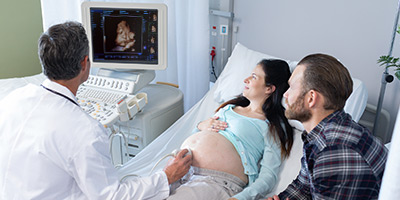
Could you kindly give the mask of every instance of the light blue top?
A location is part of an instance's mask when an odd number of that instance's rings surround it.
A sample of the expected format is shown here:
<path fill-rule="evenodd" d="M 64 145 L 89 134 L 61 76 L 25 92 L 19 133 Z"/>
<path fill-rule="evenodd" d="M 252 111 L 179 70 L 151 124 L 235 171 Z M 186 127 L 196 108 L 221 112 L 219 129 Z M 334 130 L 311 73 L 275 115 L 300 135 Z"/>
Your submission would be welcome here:
<path fill-rule="evenodd" d="M 269 133 L 269 125 L 268 121 L 264 121 L 259 119 L 247 117 L 239 114 L 233 111 L 234 105 L 228 105 L 219 110 L 215 115 L 219 117 L 219 120 L 227 122 L 228 126 L 225 130 L 221 130 L 218 132 L 228 139 L 234 146 L 240 155 L 245 174 L 248 175 L 249 181 L 248 186 L 241 192 L 233 196 L 239 200 L 244 199 L 253 199 L 262 197 L 272 190 L 276 183 L 281 162 L 281 155 L 280 146 L 275 141 Z"/>

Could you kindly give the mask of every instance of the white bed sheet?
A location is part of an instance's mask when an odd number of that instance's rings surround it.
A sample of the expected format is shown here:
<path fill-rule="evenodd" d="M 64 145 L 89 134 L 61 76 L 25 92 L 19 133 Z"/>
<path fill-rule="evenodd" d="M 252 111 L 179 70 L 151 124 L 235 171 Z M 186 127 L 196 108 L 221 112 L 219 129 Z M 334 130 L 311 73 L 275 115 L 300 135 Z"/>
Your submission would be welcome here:
<path fill-rule="evenodd" d="M 184 140 L 191 135 L 194 127 L 199 121 L 206 119 L 213 115 L 215 110 L 220 105 L 221 97 L 220 91 L 227 91 L 220 89 L 228 86 L 235 91 L 240 91 L 244 87 L 241 85 L 243 78 L 235 76 L 237 75 L 246 77 L 255 66 L 256 63 L 263 58 L 277 58 L 272 56 L 251 50 L 238 43 L 229 60 L 227 65 L 219 78 L 207 94 L 194 106 L 169 128 L 145 148 L 136 156 L 119 169 L 119 175 L 122 177 L 128 174 L 135 174 L 141 176 L 147 176 L 155 164 L 160 158 L 176 149 L 178 149 Z M 296 127 L 294 144 L 289 158 L 282 163 L 279 181 L 272 192 L 269 194 L 276 194 L 285 189 L 296 177 L 300 169 L 300 159 L 302 155 L 302 142 L 300 136 L 303 129 L 302 125 L 297 121 L 290 120 L 291 125 Z M 354 83 L 353 92 L 346 104 L 345 110 L 352 115 L 354 120 L 358 121 L 362 114 L 365 108 L 367 100 L 367 91 L 364 84 L 357 79 L 353 79 Z M 0 79 L 0 100 L 13 90 L 31 83 L 40 85 L 45 78 L 43 74 L 20 78 Z M 155 171 L 160 170 L 166 165 L 167 158 L 157 166 Z M 292 70 L 296 62 L 289 60 Z M 232 85 L 231 82 L 238 82 L 238 85 Z M 242 62 L 235 62 L 240 59 Z"/>
<path fill-rule="evenodd" d="M 0 100 L 3 98 L 12 91 L 20 87 L 22 87 L 30 83 L 38 85 L 39 85 L 47 78 L 41 73 L 36 75 L 23 77 L 21 78 L 16 78 L 0 79 Z"/>

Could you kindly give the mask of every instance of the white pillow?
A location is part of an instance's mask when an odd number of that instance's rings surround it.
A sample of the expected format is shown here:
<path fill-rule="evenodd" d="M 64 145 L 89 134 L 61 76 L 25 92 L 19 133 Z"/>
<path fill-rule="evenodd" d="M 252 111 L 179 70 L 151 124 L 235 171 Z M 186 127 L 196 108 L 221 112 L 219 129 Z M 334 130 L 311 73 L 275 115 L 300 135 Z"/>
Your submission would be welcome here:
<path fill-rule="evenodd" d="M 237 43 L 223 71 L 219 77 L 217 81 L 218 85 L 214 93 L 214 100 L 219 103 L 221 103 L 231 99 L 240 94 L 241 94 L 244 88 L 244 79 L 250 75 L 252 71 L 256 66 L 262 59 L 281 59 L 279 58 L 262 53 L 249 49 L 241 44 Z M 292 72 L 298 62 L 294 61 L 285 60 L 289 65 Z"/>

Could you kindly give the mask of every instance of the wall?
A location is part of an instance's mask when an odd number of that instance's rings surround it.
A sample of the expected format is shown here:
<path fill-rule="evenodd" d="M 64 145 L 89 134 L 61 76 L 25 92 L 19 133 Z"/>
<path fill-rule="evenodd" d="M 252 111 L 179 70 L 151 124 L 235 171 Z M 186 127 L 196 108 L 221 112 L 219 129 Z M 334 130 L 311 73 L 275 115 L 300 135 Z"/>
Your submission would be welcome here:
<path fill-rule="evenodd" d="M 389 50 L 395 16 L 397 11 L 397 1 L 393 0 L 382 1 L 378 0 L 367 1 L 361 0 L 338 0 L 334 1 L 308 0 L 301 1 L 291 0 L 278 1 L 270 0 L 235 0 L 234 5 L 235 18 L 232 26 L 238 27 L 238 32 L 233 34 L 233 43 L 239 42 L 250 48 L 279 57 L 292 60 L 299 60 L 307 54 L 319 52 L 330 54 L 338 58 L 349 70 L 353 77 L 357 78 L 365 83 L 369 93 L 368 103 L 377 105 L 381 84 L 380 80 L 384 69 L 376 64 L 376 60 L 382 55 L 388 54 Z M 400 80 L 396 80 L 387 85 L 383 107 L 389 111 L 391 119 L 389 132 L 391 133 L 400 102 Z M 394 56 L 400 57 L 398 45 L 397 41 Z M 396 41 L 400 40 L 400 35 L 397 35 L 398 39 Z"/>
<path fill-rule="evenodd" d="M 228 59 L 231 54 L 232 47 L 232 43 L 229 41 L 232 41 L 232 28 L 233 17 L 229 17 L 233 12 L 233 8 L 234 0 L 209 0 L 210 14 L 209 18 L 210 26 L 210 55 L 215 51 L 215 56 L 210 64 L 210 81 L 215 82 L 217 78 L 221 73 L 223 69 L 226 64 Z M 222 33 L 221 28 L 223 26 L 228 27 L 226 34 Z"/>
<path fill-rule="evenodd" d="M 0 13 L 0 22 L 1 26 L 0 33 L 0 39 L 1 43 L 0 48 L 0 78 L 20 77 L 37 74 L 41 72 L 41 68 L 37 52 L 37 41 L 42 31 L 42 24 L 40 2 L 39 0 L 25 0 L 21 1 L 3 0 L 0 3 L 2 10 Z"/>

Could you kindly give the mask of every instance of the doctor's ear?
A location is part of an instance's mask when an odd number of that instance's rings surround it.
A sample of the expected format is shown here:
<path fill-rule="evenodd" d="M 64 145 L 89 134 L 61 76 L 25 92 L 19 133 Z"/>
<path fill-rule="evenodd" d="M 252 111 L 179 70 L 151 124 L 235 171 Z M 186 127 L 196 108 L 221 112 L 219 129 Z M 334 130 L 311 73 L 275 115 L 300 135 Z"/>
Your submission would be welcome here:
<path fill-rule="evenodd" d="M 85 56 L 83 60 L 81 61 L 81 65 L 82 69 L 81 67 L 82 71 L 88 70 L 87 69 L 88 64 L 90 64 L 90 61 L 88 56 Z"/>

